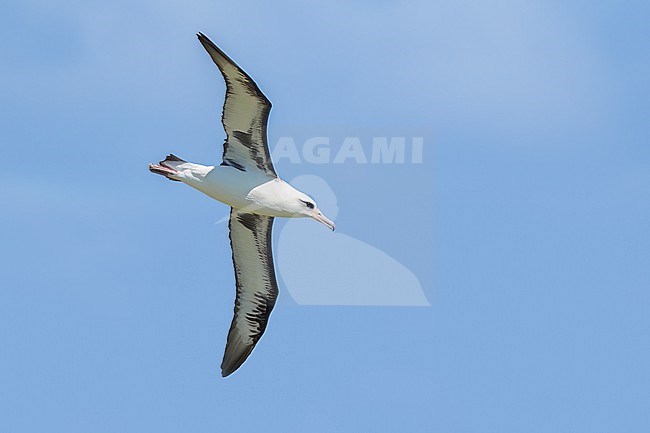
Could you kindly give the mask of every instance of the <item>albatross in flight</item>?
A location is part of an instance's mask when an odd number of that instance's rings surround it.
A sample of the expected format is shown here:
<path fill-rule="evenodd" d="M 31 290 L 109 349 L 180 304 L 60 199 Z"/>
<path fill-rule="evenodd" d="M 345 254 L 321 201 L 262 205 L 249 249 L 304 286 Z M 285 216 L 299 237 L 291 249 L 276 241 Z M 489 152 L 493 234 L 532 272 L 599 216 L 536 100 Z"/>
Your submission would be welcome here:
<path fill-rule="evenodd" d="M 221 164 L 216 166 L 208 166 L 187 162 L 171 154 L 157 164 L 149 164 L 149 171 L 175 181 L 180 181 L 231 207 L 229 223 L 230 239 L 235 274 L 236 292 L 234 312 L 221 365 L 222 376 L 226 377 L 238 369 L 247 358 L 264 332 L 278 295 L 278 291 L 272 255 L 272 225 L 275 217 L 310 217 L 335 230 L 335 224 L 323 215 L 313 199 L 280 179 L 274 169 L 267 142 L 267 124 L 271 104 L 251 78 L 201 32 L 197 34 L 199 40 L 219 69 L 225 80 L 226 92 L 222 115 L 222 123 L 226 133 Z"/>

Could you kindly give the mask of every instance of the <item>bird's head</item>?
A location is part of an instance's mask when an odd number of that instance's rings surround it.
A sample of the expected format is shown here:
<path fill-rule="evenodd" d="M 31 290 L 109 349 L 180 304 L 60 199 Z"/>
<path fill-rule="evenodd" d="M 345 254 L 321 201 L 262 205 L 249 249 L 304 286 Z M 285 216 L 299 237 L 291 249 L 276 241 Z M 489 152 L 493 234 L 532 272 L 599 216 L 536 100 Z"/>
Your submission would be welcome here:
<path fill-rule="evenodd" d="M 296 202 L 294 202 L 293 206 L 297 214 L 304 217 L 310 217 L 325 225 L 333 231 L 335 230 L 335 226 L 334 222 L 325 217 L 317 205 L 314 199 L 303 193 L 296 194 Z"/>
<path fill-rule="evenodd" d="M 281 179 L 277 178 L 255 188 L 248 193 L 247 198 L 257 206 L 262 208 L 273 209 L 272 215 L 291 218 L 309 217 L 325 225 L 332 230 L 336 230 L 334 222 L 324 216 L 313 198 L 303 193 Z"/>

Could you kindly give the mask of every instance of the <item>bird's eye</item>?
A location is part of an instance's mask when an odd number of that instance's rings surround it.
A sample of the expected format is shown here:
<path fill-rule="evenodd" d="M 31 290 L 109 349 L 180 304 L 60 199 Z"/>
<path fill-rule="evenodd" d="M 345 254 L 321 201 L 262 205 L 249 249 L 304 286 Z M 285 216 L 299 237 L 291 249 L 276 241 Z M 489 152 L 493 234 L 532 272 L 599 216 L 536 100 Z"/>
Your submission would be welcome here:
<path fill-rule="evenodd" d="M 312 203 L 308 201 L 300 200 L 302 202 L 310 209 L 314 209 L 315 205 Z"/>

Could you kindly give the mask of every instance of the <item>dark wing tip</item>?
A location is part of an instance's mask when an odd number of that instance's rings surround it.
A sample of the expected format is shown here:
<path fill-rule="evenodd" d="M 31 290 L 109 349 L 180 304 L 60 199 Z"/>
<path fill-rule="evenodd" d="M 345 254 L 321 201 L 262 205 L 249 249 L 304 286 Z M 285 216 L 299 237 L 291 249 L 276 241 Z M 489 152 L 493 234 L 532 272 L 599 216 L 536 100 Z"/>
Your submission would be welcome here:
<path fill-rule="evenodd" d="M 201 32 L 197 32 L 197 37 L 204 48 L 208 53 L 221 72 L 225 79 L 228 86 L 231 80 L 240 80 L 244 77 L 245 86 L 249 87 L 249 91 L 255 94 L 258 99 L 268 106 L 269 111 L 271 108 L 271 103 L 259 88 L 252 78 L 242 69 L 223 51 L 213 42 Z M 225 66 L 228 64 L 237 70 L 241 77 L 229 77 L 230 74 L 226 71 Z"/>
<path fill-rule="evenodd" d="M 240 363 L 239 365 L 233 366 L 222 367 L 221 372 L 221 376 L 224 378 L 229 376 L 237 370 L 241 365 Z"/>
<path fill-rule="evenodd" d="M 227 58 L 223 52 L 204 34 L 201 32 L 197 32 L 197 36 L 200 42 L 204 47 L 207 51 L 208 47 L 209 47 L 216 50 L 218 53 L 226 57 Z M 230 60 L 229 57 L 228 60 Z"/>
<path fill-rule="evenodd" d="M 234 337 L 236 338 L 229 338 L 221 365 L 221 371 L 222 377 L 227 377 L 237 370 L 245 361 L 251 353 L 255 345 L 247 345 L 242 342 L 240 338 Z"/>

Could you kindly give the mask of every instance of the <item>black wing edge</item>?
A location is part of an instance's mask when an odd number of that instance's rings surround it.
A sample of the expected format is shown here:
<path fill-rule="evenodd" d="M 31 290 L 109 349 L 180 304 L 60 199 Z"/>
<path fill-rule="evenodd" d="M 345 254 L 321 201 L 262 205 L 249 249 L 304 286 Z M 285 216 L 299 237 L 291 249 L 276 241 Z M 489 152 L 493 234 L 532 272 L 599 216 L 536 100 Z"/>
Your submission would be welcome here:
<path fill-rule="evenodd" d="M 239 369 L 249 356 L 264 333 L 266 329 L 270 315 L 275 305 L 279 293 L 272 254 L 272 230 L 274 218 L 251 214 L 240 214 L 237 221 L 253 232 L 256 230 L 256 220 L 268 218 L 268 228 L 266 232 L 265 244 L 269 248 L 266 257 L 270 280 L 272 287 L 272 297 L 268 299 L 259 293 L 257 297 L 260 302 L 259 308 L 251 318 L 258 321 L 260 328 L 259 333 L 253 337 L 253 345 L 248 345 L 243 342 L 236 329 L 236 323 L 239 313 L 239 306 L 237 301 L 241 287 L 236 268 L 235 255 L 231 238 L 230 240 L 237 292 L 233 312 L 233 316 L 221 365 L 221 377 L 227 377 Z M 229 230 L 231 233 L 232 216 L 235 210 L 231 208 L 231 217 L 229 221 Z"/>
<path fill-rule="evenodd" d="M 269 111 L 272 106 L 272 104 L 259 88 L 255 81 L 226 54 L 204 34 L 201 32 L 197 32 L 197 37 L 205 49 L 211 56 L 214 59 L 211 54 L 211 50 L 213 50 L 223 57 L 226 61 L 230 63 L 247 79 L 247 83 L 254 92 L 256 96 L 265 101 L 268 105 Z M 215 62 L 225 79 L 227 80 L 226 76 L 219 66 L 219 64 Z"/>
<path fill-rule="evenodd" d="M 259 88 L 255 81 L 226 54 L 204 34 L 198 31 L 197 36 L 200 42 L 220 71 L 224 79 L 227 88 L 231 85 L 227 75 L 222 68 L 219 61 L 212 52 L 217 53 L 217 57 L 223 57 L 224 60 L 232 65 L 245 80 L 245 85 L 249 93 L 263 102 L 266 106 L 263 111 L 262 118 L 262 134 L 264 142 L 262 151 L 266 160 L 266 164 L 257 163 L 258 168 L 271 174 L 275 177 L 278 177 L 273 164 L 268 146 L 267 139 L 268 117 L 273 104 L 270 101 Z M 223 146 L 222 159 L 226 164 L 241 170 L 244 167 L 234 165 L 232 161 L 227 158 L 227 154 L 229 143 L 228 134 Z M 226 111 L 222 111 L 222 123 L 227 132 L 224 116 Z M 229 91 L 227 90 L 226 95 L 227 100 Z"/>

